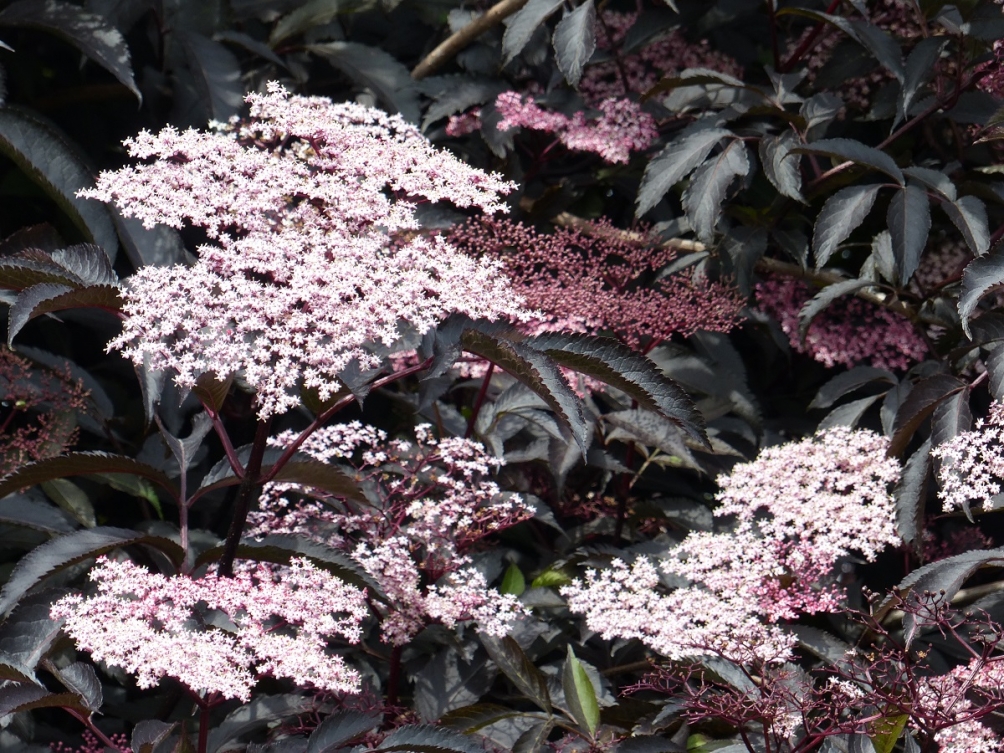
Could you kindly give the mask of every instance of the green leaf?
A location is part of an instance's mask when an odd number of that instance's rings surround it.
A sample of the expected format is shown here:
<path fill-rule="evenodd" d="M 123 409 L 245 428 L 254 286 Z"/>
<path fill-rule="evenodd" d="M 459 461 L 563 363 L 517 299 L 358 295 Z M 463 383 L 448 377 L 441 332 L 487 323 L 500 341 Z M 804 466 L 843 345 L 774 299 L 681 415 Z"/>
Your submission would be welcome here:
<path fill-rule="evenodd" d="M 307 46 L 307 50 L 323 58 L 353 81 L 372 90 L 382 104 L 392 111 L 400 114 L 405 120 L 417 124 L 420 120 L 420 110 L 417 91 L 408 69 L 393 56 L 381 49 L 353 42 L 339 42 Z"/>
<path fill-rule="evenodd" d="M 30 320 L 45 314 L 68 309 L 89 307 L 118 311 L 122 304 L 119 289 L 115 286 L 98 285 L 74 290 L 62 285 L 43 283 L 31 287 L 19 294 L 9 310 L 8 337 L 8 347 L 12 347 L 12 340 Z"/>
<path fill-rule="evenodd" d="M 79 523 L 88 528 L 97 526 L 94 509 L 86 493 L 75 484 L 66 479 L 59 478 L 44 482 L 40 485 L 45 494 L 60 507 L 74 517 Z"/>
<path fill-rule="evenodd" d="M 300 695 L 287 694 L 272 696 L 260 696 L 234 710 L 220 723 L 214 726 L 209 735 L 207 749 L 211 753 L 219 753 L 237 745 L 242 738 L 294 716 L 310 712 L 315 707 L 311 698 Z"/>
<path fill-rule="evenodd" d="M 146 478 L 126 473 L 96 473 L 93 477 L 106 483 L 114 489 L 147 501 L 155 510 L 160 520 L 164 519 L 160 500 L 153 485 Z"/>
<path fill-rule="evenodd" d="M 51 575 L 80 562 L 97 557 L 115 549 L 137 544 L 148 544 L 164 552 L 176 565 L 183 560 L 184 554 L 179 545 L 165 538 L 149 535 L 126 529 L 107 527 L 98 527 L 67 534 L 51 540 L 37 547 L 20 559 L 0 593 L 0 614 L 7 614 L 30 589 L 34 588 Z"/>
<path fill-rule="evenodd" d="M 710 152 L 723 138 L 734 137 L 733 132 L 715 127 L 695 131 L 672 143 L 650 161 L 645 170 L 639 189 L 637 200 L 636 216 L 640 217 L 656 206 L 670 189 L 704 162 Z"/>
<path fill-rule="evenodd" d="M 142 102 L 142 96 L 134 80 L 128 47 L 121 33 L 103 17 L 66 2 L 58 0 L 21 0 L 10 5 L 0 13 L 0 25 L 38 29 L 58 36 L 76 47 L 86 56 L 108 71 Z"/>
<path fill-rule="evenodd" d="M 577 88 L 585 65 L 593 55 L 596 47 L 596 12 L 593 0 L 587 0 L 571 12 L 566 14 L 556 27 L 553 39 L 553 43 L 557 65 L 570 85 Z"/>
<path fill-rule="evenodd" d="M 834 301 L 838 298 L 865 287 L 873 285 L 873 281 L 856 279 L 858 280 L 847 280 L 829 285 L 825 287 L 811 299 L 805 303 L 799 314 L 799 335 L 803 340 L 813 320 Z"/>
<path fill-rule="evenodd" d="M 792 153 L 811 154 L 819 154 L 863 165 L 884 173 L 894 179 L 898 184 L 903 185 L 905 181 L 904 174 L 890 156 L 879 150 L 855 140 L 840 138 L 822 140 L 792 149 Z"/>
<path fill-rule="evenodd" d="M 567 648 L 567 655 L 562 674 L 562 686 L 569 709 L 573 717 L 581 729 L 586 730 L 591 738 L 595 735 L 600 719 L 596 691 L 582 663 L 578 660 L 569 644 Z"/>
<path fill-rule="evenodd" d="M 521 52 L 539 26 L 562 5 L 561 0 L 530 0 L 522 8 L 505 21 L 506 27 L 502 42 L 503 66 L 507 65 L 517 55 Z"/>
<path fill-rule="evenodd" d="M 693 438 L 706 445 L 707 439 L 703 419 L 684 390 L 660 371 L 652 361 L 612 338 L 573 334 L 550 333 L 527 339 L 524 344 L 543 352 L 560 365 L 599 380 L 623 392 L 636 401 L 640 407 L 660 414 L 677 424 Z"/>
<path fill-rule="evenodd" d="M 839 246 L 864 220 L 871 211 L 882 185 L 856 185 L 841 189 L 828 198 L 824 204 L 816 220 L 813 235 L 813 250 L 817 269 L 823 267 L 837 250 Z"/>
<path fill-rule="evenodd" d="M 559 570 L 546 570 L 535 577 L 531 583 L 531 587 L 535 588 L 544 587 L 554 588 L 567 585 L 573 581 L 566 573 Z"/>
<path fill-rule="evenodd" d="M 800 143 L 798 137 L 789 129 L 776 136 L 766 136 L 761 139 L 759 147 L 761 162 L 765 175 L 781 195 L 794 199 L 805 204 L 805 200 L 801 193 L 801 173 L 798 158 L 789 158 L 792 149 Z"/>
<path fill-rule="evenodd" d="M 520 596 L 526 589 L 526 584 L 524 576 L 521 570 L 515 563 L 511 563 L 505 572 L 499 591 L 503 594 L 510 594 L 516 596 Z"/>
<path fill-rule="evenodd" d="M 688 219 L 696 234 L 703 242 L 710 243 L 714 236 L 714 231 L 722 211 L 722 205 L 728 189 L 736 178 L 746 176 L 750 170 L 750 163 L 745 144 L 737 139 L 728 143 L 721 152 L 696 169 L 687 188 L 682 195 L 682 203 Z"/>
<path fill-rule="evenodd" d="M 958 310 L 963 329 L 968 337 L 972 338 L 969 320 L 983 295 L 991 289 L 1004 283 L 1004 241 L 995 245 L 987 255 L 975 259 L 967 265 L 963 272 L 961 290 L 959 295 Z"/>
<path fill-rule="evenodd" d="M 290 534 L 271 534 L 260 540 L 252 539 L 243 539 L 238 546 L 237 558 L 287 565 L 293 557 L 302 557 L 308 559 L 313 565 L 330 573 L 350 584 L 368 590 L 379 598 L 383 598 L 379 585 L 353 560 L 346 554 L 307 538 Z M 212 548 L 200 554 L 195 563 L 196 568 L 218 560 L 222 556 L 224 547 L 220 545 Z"/>
<path fill-rule="evenodd" d="M 313 730 L 309 738 L 306 753 L 332 753 L 358 737 L 379 726 L 383 717 L 377 712 L 368 712 L 343 710 L 332 714 Z"/>
<path fill-rule="evenodd" d="M 547 680 L 541 671 L 536 668 L 514 639 L 508 636 L 500 639 L 483 633 L 478 633 L 479 638 L 492 660 L 503 674 L 511 681 L 518 691 L 544 711 L 551 713 L 551 702 L 547 687 Z"/>
<path fill-rule="evenodd" d="M 956 377 L 945 374 L 938 374 L 920 381 L 915 385 L 897 411 L 893 425 L 893 431 L 888 452 L 889 456 L 898 456 L 905 450 L 910 440 L 923 421 L 930 416 L 942 401 L 966 388 L 967 383 Z"/>
<path fill-rule="evenodd" d="M 113 262 L 118 246 L 116 232 L 107 208 L 99 202 L 76 197 L 77 191 L 93 186 L 91 171 L 80 162 L 74 151 L 65 143 L 63 138 L 46 125 L 24 112 L 7 107 L 0 110 L 0 151 L 15 162 L 22 171 L 55 201 L 87 239 L 101 247 Z"/>
<path fill-rule="evenodd" d="M 905 465 L 899 482 L 894 491 L 894 497 L 896 505 L 896 530 L 902 540 L 909 545 L 919 544 L 924 527 L 924 504 L 926 500 L 926 484 L 931 468 L 930 452 L 932 444 L 930 438 L 912 454 Z"/>
<path fill-rule="evenodd" d="M 887 220 L 892 243 L 892 247 L 898 273 L 898 283 L 904 287 L 913 275 L 919 265 L 921 255 L 926 245 L 931 226 L 930 208 L 926 191 L 909 184 L 896 193 L 890 203 L 887 215 Z"/>

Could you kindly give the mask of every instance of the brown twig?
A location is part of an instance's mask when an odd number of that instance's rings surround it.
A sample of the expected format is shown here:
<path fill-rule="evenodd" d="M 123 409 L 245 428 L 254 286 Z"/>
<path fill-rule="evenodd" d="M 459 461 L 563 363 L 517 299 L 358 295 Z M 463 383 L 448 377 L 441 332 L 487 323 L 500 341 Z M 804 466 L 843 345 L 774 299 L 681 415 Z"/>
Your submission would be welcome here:
<path fill-rule="evenodd" d="M 463 49 L 484 33 L 520 9 L 528 0 L 502 0 L 485 13 L 451 35 L 428 54 L 411 72 L 412 79 L 419 80 L 431 74 L 444 65 Z"/>

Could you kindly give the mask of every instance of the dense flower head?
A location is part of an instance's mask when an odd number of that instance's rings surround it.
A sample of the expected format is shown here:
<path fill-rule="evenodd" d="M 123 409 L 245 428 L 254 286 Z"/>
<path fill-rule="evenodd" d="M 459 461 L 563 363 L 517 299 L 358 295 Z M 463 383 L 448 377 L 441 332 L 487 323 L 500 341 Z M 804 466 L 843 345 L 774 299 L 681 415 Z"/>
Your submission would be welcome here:
<path fill-rule="evenodd" d="M 1004 478 L 1004 403 L 994 402 L 986 419 L 977 419 L 974 430 L 960 433 L 949 441 L 932 449 L 932 457 L 939 459 L 938 478 L 941 486 L 939 495 L 946 513 L 967 508 L 971 503 L 976 502 L 986 511 L 993 510 L 1000 505 L 1001 482 Z"/>
<path fill-rule="evenodd" d="M 691 533 L 661 561 L 662 573 L 689 584 L 664 595 L 656 589 L 660 581 L 656 565 L 641 557 L 630 566 L 616 561 L 609 570 L 588 572 L 585 583 L 577 582 L 563 590 L 572 611 L 585 614 L 588 626 L 608 637 L 638 638 L 669 659 L 710 653 L 726 655 L 736 660 L 780 661 L 787 657 L 793 638 L 770 623 L 807 613 L 839 610 L 841 598 L 831 574 L 839 559 L 854 552 L 871 559 L 885 547 L 900 543 L 894 527 L 895 505 L 889 489 L 900 479 L 898 461 L 884 457 L 889 441 L 872 432 L 835 427 L 807 439 L 763 450 L 755 461 L 736 466 L 730 475 L 721 477 L 716 516 L 735 520 L 732 530 Z"/>
<path fill-rule="evenodd" d="M 173 371 L 180 386 L 189 388 L 202 373 L 239 374 L 256 390 L 260 417 L 284 412 L 298 403 L 298 387 L 316 388 L 324 400 L 339 389 L 337 374 L 355 359 L 363 368 L 378 366 L 375 344 L 389 345 L 400 338 L 402 324 L 423 333 L 453 311 L 491 319 L 504 315 L 521 318 L 520 300 L 513 294 L 496 261 L 474 259 L 457 252 L 441 238 L 419 234 L 402 241 L 401 234 L 418 229 L 414 201 L 450 201 L 457 206 L 504 212 L 499 196 L 512 190 L 512 184 L 464 164 L 447 152 L 435 151 L 417 129 L 400 118 L 355 104 L 334 104 L 325 98 L 291 96 L 273 83 L 267 95 L 249 94 L 251 120 L 230 132 L 179 132 L 169 127 L 155 135 L 145 132 L 126 142 L 130 156 L 145 163 L 100 175 L 96 187 L 80 195 L 115 202 L 127 216 L 139 217 L 147 227 L 160 223 L 180 228 L 186 223 L 203 228 L 212 242 L 201 247 L 195 267 L 143 268 L 130 278 L 123 293 L 125 320 L 122 334 L 109 344 L 135 362 Z"/>
<path fill-rule="evenodd" d="M 570 117 L 558 112 L 546 111 L 536 104 L 532 96 L 512 91 L 498 95 L 494 106 L 502 117 L 497 126 L 500 131 L 519 127 L 551 133 L 568 149 L 595 153 L 609 163 L 628 163 L 631 151 L 645 150 L 658 136 L 655 120 L 636 103 L 628 99 L 607 98 L 597 104 L 599 116 L 589 120 L 581 110 Z"/>
<path fill-rule="evenodd" d="M 641 49 L 630 54 L 621 53 L 621 46 L 628 31 L 638 21 L 639 13 L 626 13 L 606 10 L 600 14 L 601 20 L 596 29 L 597 49 L 614 53 L 618 58 L 590 65 L 585 69 L 580 85 L 580 91 L 587 102 L 594 105 L 610 97 L 624 97 L 631 93 L 644 94 L 662 78 L 675 75 L 689 68 L 705 68 L 738 77 L 743 76 L 743 69 L 735 60 L 723 53 L 713 50 L 706 41 L 694 43 L 688 41 L 679 30 L 669 31 Z"/>
<path fill-rule="evenodd" d="M 645 232 L 632 239 L 604 221 L 593 223 L 588 233 L 562 228 L 548 235 L 509 220 L 483 219 L 470 221 L 453 229 L 449 241 L 461 249 L 477 250 L 502 261 L 516 291 L 525 299 L 527 306 L 540 312 L 542 319 L 524 325 L 529 332 L 569 331 L 593 334 L 612 332 L 633 347 L 653 344 L 676 335 L 688 336 L 699 330 L 727 332 L 737 324 L 743 303 L 737 292 L 727 284 L 693 280 L 680 274 L 655 280 L 658 272 L 677 258 L 674 250 L 660 246 Z"/>
<path fill-rule="evenodd" d="M 323 462 L 345 461 L 370 492 L 371 505 L 346 502 L 319 491 L 291 484 L 268 484 L 263 491 L 258 510 L 249 516 L 250 536 L 263 536 L 274 533 L 294 533 L 350 553 L 376 581 L 389 599 L 380 619 L 384 640 L 397 646 L 408 642 L 430 619 L 451 626 L 462 620 L 474 620 L 482 631 L 504 635 L 511 621 L 522 612 L 517 599 L 491 589 L 465 553 L 478 541 L 532 516 L 535 509 L 518 495 L 504 493 L 491 477 L 504 462 L 488 453 L 481 444 L 464 438 L 435 438 L 428 424 L 415 427 L 415 440 L 387 439 L 386 433 L 358 422 L 321 428 L 305 441 L 301 451 Z M 287 447 L 296 435 L 287 432 L 270 440 L 274 447 Z"/>
<path fill-rule="evenodd" d="M 34 365 L 29 361 L 14 354 L 7 347 L 0 347 L 0 476 L 13 471 L 23 464 L 59 455 L 75 443 L 77 435 L 75 414 L 86 409 L 88 393 L 80 382 L 72 378 L 68 370 L 62 373 Z"/>
<path fill-rule="evenodd" d="M 880 368 L 905 370 L 926 356 L 927 345 L 906 318 L 853 296 L 840 297 L 812 321 L 803 343 L 799 333 L 799 313 L 812 296 L 809 286 L 800 280 L 792 278 L 777 278 L 761 281 L 755 286 L 756 300 L 761 310 L 777 319 L 792 348 L 829 367 L 840 365 L 852 367 L 863 363 Z"/>
<path fill-rule="evenodd" d="M 240 568 L 233 579 L 208 574 L 196 579 L 185 575 L 163 576 L 129 562 L 101 557 L 89 574 L 98 591 L 91 596 L 69 595 L 52 605 L 52 618 L 64 620 L 63 630 L 96 660 L 120 667 L 134 676 L 140 688 L 154 687 L 166 675 L 177 679 L 191 689 L 247 701 L 259 676 L 289 677 L 297 684 L 337 692 L 357 692 L 360 677 L 340 656 L 326 651 L 328 640 L 339 639 L 355 644 L 361 637 L 360 624 L 367 614 L 364 593 L 314 566 L 306 559 L 294 559 L 287 569 L 254 564 Z M 234 629 L 211 627 L 206 609 L 224 614 Z"/>

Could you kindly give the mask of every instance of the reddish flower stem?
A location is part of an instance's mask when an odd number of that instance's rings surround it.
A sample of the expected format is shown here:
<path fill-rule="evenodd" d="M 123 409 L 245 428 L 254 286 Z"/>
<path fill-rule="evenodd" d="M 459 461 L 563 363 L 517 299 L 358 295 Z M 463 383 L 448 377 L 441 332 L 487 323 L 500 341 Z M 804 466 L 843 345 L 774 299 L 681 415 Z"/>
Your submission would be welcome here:
<path fill-rule="evenodd" d="M 233 577 L 233 566 L 240 540 L 252 502 L 258 495 L 264 483 L 261 477 L 261 467 L 267 444 L 272 419 L 258 420 L 258 422 L 249 460 L 239 487 L 229 530 L 225 541 L 223 554 L 218 564 L 217 574 L 222 577 Z"/>
<path fill-rule="evenodd" d="M 470 438 L 473 434 L 476 422 L 486 396 L 489 385 L 494 372 L 495 366 L 494 362 L 489 362 L 488 370 L 485 374 L 474 404 L 472 408 L 472 412 L 468 422 L 464 437 L 466 439 Z"/>

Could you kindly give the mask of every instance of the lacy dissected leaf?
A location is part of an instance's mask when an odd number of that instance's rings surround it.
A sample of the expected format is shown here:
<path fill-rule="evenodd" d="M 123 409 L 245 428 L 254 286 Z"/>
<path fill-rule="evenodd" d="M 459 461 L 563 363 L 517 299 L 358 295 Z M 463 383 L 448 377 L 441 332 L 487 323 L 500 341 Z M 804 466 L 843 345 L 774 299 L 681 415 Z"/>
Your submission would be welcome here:
<path fill-rule="evenodd" d="M 463 349 L 488 360 L 499 366 L 543 398 L 548 405 L 570 430 L 582 453 L 586 452 L 591 441 L 590 424 L 586 421 L 581 402 L 568 385 L 556 363 L 547 355 L 524 344 L 503 339 L 480 329 L 466 329 L 460 339 Z"/>
<path fill-rule="evenodd" d="M 507 65 L 513 58 L 521 52 L 537 29 L 545 20 L 562 6 L 561 0 L 529 0 L 521 9 L 506 20 L 506 29 L 504 33 L 502 45 L 503 59 L 503 65 Z"/>
<path fill-rule="evenodd" d="M 804 340 L 808 330 L 816 316 L 817 316 L 838 298 L 873 284 L 870 280 L 847 280 L 829 285 L 824 288 L 805 304 L 799 313 L 799 336 Z"/>
<path fill-rule="evenodd" d="M 66 214 L 85 237 L 102 248 L 113 262 L 118 246 L 117 236 L 108 209 L 99 202 L 76 197 L 78 190 L 92 187 L 91 173 L 64 140 L 47 126 L 24 112 L 10 108 L 2 108 L 0 112 L 0 151 L 16 163 L 19 168 L 48 194 Z"/>
<path fill-rule="evenodd" d="M 306 696 L 290 694 L 272 696 L 260 696 L 233 711 L 220 723 L 214 726 L 209 735 L 207 750 L 211 753 L 220 753 L 231 748 L 242 747 L 241 739 L 278 722 L 309 712 L 313 707 L 313 700 Z"/>
<path fill-rule="evenodd" d="M 903 173 L 891 157 L 879 150 L 852 139 L 834 138 L 814 142 L 810 144 L 794 148 L 791 152 L 805 154 L 819 154 L 856 163 L 874 169 L 891 177 L 902 186 L 905 181 Z"/>
<path fill-rule="evenodd" d="M 192 31 L 186 30 L 179 35 L 189 68 L 196 86 L 208 108 L 209 115 L 214 121 L 225 122 L 240 109 L 244 101 L 245 86 L 241 78 L 241 71 L 239 61 L 226 47 L 219 43 Z"/>
<path fill-rule="evenodd" d="M 86 56 L 108 71 L 142 102 L 142 96 L 134 80 L 128 47 L 122 35 L 114 25 L 101 16 L 62 0 L 21 0 L 6 7 L 0 14 L 0 25 L 39 29 L 53 34 L 74 45 Z"/>
<path fill-rule="evenodd" d="M 21 466 L 0 479 L 0 497 L 52 479 L 70 476 L 100 473 L 125 473 L 143 477 L 159 485 L 170 493 L 173 497 L 177 497 L 177 490 L 169 478 L 162 471 L 127 456 L 117 455 L 100 452 L 78 452 L 41 460 Z"/>
<path fill-rule="evenodd" d="M 594 53 L 596 46 L 596 11 L 593 0 L 586 0 L 560 21 L 555 30 L 553 41 L 556 61 L 566 80 L 574 87 L 578 87 L 584 67 Z"/>
<path fill-rule="evenodd" d="M 69 515 L 59 508 L 36 499 L 31 498 L 23 494 L 14 493 L 0 499 L 0 523 L 29 528 L 47 533 L 58 534 L 68 533 L 76 530 L 79 526 Z"/>
<path fill-rule="evenodd" d="M 382 103 L 411 123 L 418 123 L 420 119 L 420 110 L 417 91 L 407 68 L 390 54 L 378 48 L 352 42 L 331 42 L 326 44 L 310 45 L 307 50 L 322 57 L 356 83 L 371 89 Z"/>
<path fill-rule="evenodd" d="M 893 425 L 893 431 L 888 452 L 890 456 L 900 455 L 906 448 L 910 440 L 923 421 L 932 414 L 942 401 L 967 388 L 967 383 L 956 377 L 945 374 L 938 374 L 919 381 L 912 389 L 897 411 Z"/>
<path fill-rule="evenodd" d="M 864 220 L 873 207 L 881 185 L 856 185 L 839 190 L 826 200 L 815 222 L 813 237 L 813 251 L 817 268 L 824 266 L 841 244 Z"/>
<path fill-rule="evenodd" d="M 378 597 L 383 598 L 379 585 L 349 556 L 337 550 L 304 537 L 288 534 L 271 534 L 259 540 L 253 539 L 243 539 L 238 546 L 236 558 L 287 565 L 293 557 L 304 557 L 317 567 L 331 573 L 346 582 L 361 588 L 365 588 Z M 205 551 L 196 559 L 196 567 L 219 560 L 225 550 L 221 544 Z"/>
<path fill-rule="evenodd" d="M 600 717 L 596 691 L 584 667 L 575 655 L 570 644 L 567 647 L 567 654 L 562 673 L 562 687 L 569 710 L 580 728 L 586 730 L 592 738 L 599 725 Z"/>
<path fill-rule="evenodd" d="M 31 287 L 21 292 L 9 310 L 8 335 L 8 347 L 10 347 L 13 339 L 30 320 L 45 314 L 75 308 L 98 308 L 117 311 L 123 304 L 118 286 L 98 285 L 76 289 L 61 285 L 49 283 L 42 283 Z"/>
<path fill-rule="evenodd" d="M 83 662 L 75 662 L 65 667 L 59 668 L 47 662 L 47 669 L 54 674 L 64 687 L 79 698 L 83 706 L 91 713 L 99 711 L 103 703 L 103 693 L 101 683 L 95 672 L 93 665 Z"/>
<path fill-rule="evenodd" d="M 808 409 L 819 408 L 829 408 L 839 399 L 859 388 L 878 381 L 896 384 L 898 380 L 893 373 L 883 369 L 865 366 L 857 366 L 834 377 L 821 387 L 809 405 Z"/>
<path fill-rule="evenodd" d="M 169 539 L 127 529 L 108 527 L 97 527 L 67 534 L 51 540 L 35 548 L 19 560 L 0 593 L 0 614 L 6 614 L 17 605 L 22 596 L 53 574 L 80 562 L 97 557 L 115 549 L 138 544 L 150 545 L 163 552 L 177 565 L 184 559 L 184 553 L 180 546 Z"/>
<path fill-rule="evenodd" d="M 547 687 L 547 680 L 541 671 L 536 667 L 514 639 L 508 636 L 501 639 L 479 632 L 479 638 L 493 661 L 502 673 L 511 681 L 518 691 L 544 711 L 551 713 L 551 702 Z"/>
<path fill-rule="evenodd" d="M 707 442 L 703 419 L 684 390 L 662 374 L 652 361 L 611 338 L 572 334 L 550 333 L 526 340 L 526 345 L 544 352 L 558 364 L 599 380 L 623 392 L 636 401 L 640 407 L 659 413 L 677 424 L 695 439 L 703 443 Z"/>
<path fill-rule="evenodd" d="M 984 203 L 979 199 L 973 196 L 961 196 L 957 200 L 940 203 L 941 207 L 962 235 L 973 254 L 977 256 L 983 255 L 989 248 L 991 236 L 989 230 L 986 209 Z"/>
<path fill-rule="evenodd" d="M 406 753 L 483 753 L 484 747 L 476 738 L 443 728 L 424 726 L 405 726 L 396 730 L 386 737 L 373 753 L 390 753 L 394 751 Z"/>
<path fill-rule="evenodd" d="M 887 219 L 898 276 L 898 282 L 902 287 L 910 280 L 919 265 L 921 255 L 926 245 L 931 226 L 930 205 L 925 191 L 912 185 L 907 185 L 896 193 L 890 203 L 887 215 Z"/>
<path fill-rule="evenodd" d="M 746 148 L 742 141 L 737 139 L 728 143 L 723 150 L 695 170 L 690 183 L 682 197 L 682 203 L 690 223 L 698 237 L 706 243 L 713 239 L 715 227 L 722 212 L 722 205 L 729 187 L 737 177 L 744 177 L 750 172 L 750 163 Z"/>
<path fill-rule="evenodd" d="M 963 272 L 961 289 L 958 302 L 958 310 L 963 329 L 968 336 L 972 338 L 969 321 L 983 295 L 993 288 L 1004 283 L 1004 243 L 997 243 L 987 255 L 975 259 L 967 265 Z"/>
<path fill-rule="evenodd" d="M 306 753 L 330 753 L 344 746 L 351 741 L 380 725 L 382 718 L 380 713 L 343 710 L 330 715 L 312 732 L 309 738 Z"/>
<path fill-rule="evenodd" d="M 651 160 L 647 166 L 640 185 L 637 200 L 636 216 L 640 217 L 658 204 L 669 190 L 704 162 L 711 150 L 724 138 L 735 136 L 729 130 L 717 128 L 708 128 L 693 132 L 670 144 Z"/>
<path fill-rule="evenodd" d="M 787 130 L 776 136 L 766 136 L 760 140 L 759 152 L 764 173 L 780 194 L 804 203 L 804 198 L 801 193 L 801 175 L 798 157 L 789 157 L 793 148 L 801 142 L 793 132 Z"/>

